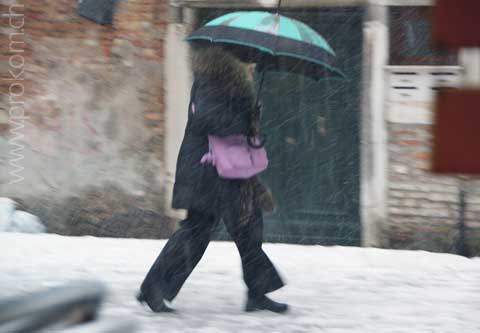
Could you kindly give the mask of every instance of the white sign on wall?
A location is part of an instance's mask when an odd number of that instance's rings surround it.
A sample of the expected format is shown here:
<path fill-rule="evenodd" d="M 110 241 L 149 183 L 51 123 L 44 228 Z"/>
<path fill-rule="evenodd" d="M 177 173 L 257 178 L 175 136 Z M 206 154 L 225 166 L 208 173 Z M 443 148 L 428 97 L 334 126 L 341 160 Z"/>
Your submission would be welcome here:
<path fill-rule="evenodd" d="M 428 124 L 432 124 L 432 110 L 437 90 L 442 87 L 459 87 L 462 82 L 462 67 L 458 66 L 387 66 L 386 84 L 388 85 L 387 92 L 386 108 L 387 114 L 387 121 L 395 123 L 405 123 Z"/>

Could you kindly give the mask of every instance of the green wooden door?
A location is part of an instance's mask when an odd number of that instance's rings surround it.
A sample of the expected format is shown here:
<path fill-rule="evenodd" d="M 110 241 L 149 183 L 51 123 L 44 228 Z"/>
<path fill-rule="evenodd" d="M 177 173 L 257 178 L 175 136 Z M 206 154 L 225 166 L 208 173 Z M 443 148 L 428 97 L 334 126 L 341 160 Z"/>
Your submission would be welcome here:
<path fill-rule="evenodd" d="M 323 35 L 335 50 L 341 69 L 348 75 L 348 81 L 328 80 L 316 82 L 294 75 L 271 73 L 267 77 L 262 98 L 264 109 L 262 120 L 263 133 L 268 137 L 267 149 L 270 159 L 269 168 L 261 177 L 270 186 L 278 205 L 277 213 L 265 219 L 265 240 L 309 244 L 325 244 L 360 245 L 359 194 L 359 151 L 360 83 L 362 44 L 362 10 L 357 8 L 311 11 L 291 11 L 284 14 L 307 23 Z"/>
<path fill-rule="evenodd" d="M 271 188 L 278 205 L 277 212 L 270 216 L 265 216 L 265 241 L 307 244 L 323 244 L 360 245 L 359 190 L 359 139 L 360 95 L 363 9 L 355 7 L 312 10 L 284 10 L 281 14 L 298 19 L 308 24 L 325 37 L 336 52 L 339 66 L 348 76 L 348 80 L 324 80 L 319 83 L 294 74 L 271 73 L 267 75 L 262 94 L 263 111 L 262 118 L 262 130 L 268 139 L 267 148 L 270 162 L 268 170 L 260 176 Z M 202 22 L 223 14 L 224 11 L 209 11 L 204 13 Z M 216 239 L 229 239 L 222 227 Z"/>

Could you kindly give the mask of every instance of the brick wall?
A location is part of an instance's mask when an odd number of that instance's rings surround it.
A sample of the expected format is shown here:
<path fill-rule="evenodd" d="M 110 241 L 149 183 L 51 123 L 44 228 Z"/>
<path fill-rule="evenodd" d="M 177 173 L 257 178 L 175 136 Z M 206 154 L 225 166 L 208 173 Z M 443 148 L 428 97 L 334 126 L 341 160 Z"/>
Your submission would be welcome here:
<path fill-rule="evenodd" d="M 461 188 L 465 188 L 467 195 L 467 205 L 466 216 L 468 245 L 472 253 L 480 254 L 480 180 L 474 178 L 433 174 L 430 171 L 430 157 L 432 138 L 432 125 L 390 123 L 388 125 L 389 140 L 388 205 L 388 238 L 392 247 L 397 248 L 420 249 L 445 252 L 455 252 L 455 243 L 458 238 L 459 198 L 459 192 Z"/>
<path fill-rule="evenodd" d="M 164 229 L 158 226 L 163 205 L 164 94 L 163 77 L 164 42 L 167 23 L 167 0 L 123 0 L 118 3 L 112 26 L 103 26 L 76 15 L 76 0 L 0 0 L 0 11 L 2 15 L 0 61 L 0 151 L 0 196 L 13 197 L 29 210 L 39 215 L 52 231 L 70 234 L 87 233 L 110 235 L 128 233 L 117 228 L 106 229 L 107 221 L 111 224 L 127 215 L 138 222 L 149 218 L 156 227 L 154 232 L 146 231 L 149 236 L 160 236 L 172 229 L 170 224 Z M 81 225 L 88 225 L 88 231 Z"/>

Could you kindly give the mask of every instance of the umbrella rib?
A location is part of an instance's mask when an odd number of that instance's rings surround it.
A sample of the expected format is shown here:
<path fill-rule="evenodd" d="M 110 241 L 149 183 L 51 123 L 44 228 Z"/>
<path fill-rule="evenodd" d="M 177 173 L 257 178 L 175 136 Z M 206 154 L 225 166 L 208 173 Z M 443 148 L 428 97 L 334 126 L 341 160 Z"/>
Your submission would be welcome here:
<path fill-rule="evenodd" d="M 312 58 L 295 54 L 286 52 L 273 52 L 272 54 L 275 56 L 283 56 L 292 57 L 311 62 L 324 66 L 330 70 L 335 72 L 339 74 L 343 77 L 346 78 L 345 74 L 340 70 L 322 61 Z"/>

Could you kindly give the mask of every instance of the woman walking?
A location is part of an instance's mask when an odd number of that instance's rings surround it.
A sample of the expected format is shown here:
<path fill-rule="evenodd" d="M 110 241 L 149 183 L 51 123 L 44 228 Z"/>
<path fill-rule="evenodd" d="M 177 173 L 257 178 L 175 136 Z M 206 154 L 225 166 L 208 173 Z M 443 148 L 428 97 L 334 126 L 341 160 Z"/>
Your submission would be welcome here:
<path fill-rule="evenodd" d="M 267 190 L 256 177 L 245 180 L 241 179 L 221 179 L 214 166 L 200 163 L 201 158 L 209 149 L 208 135 L 225 136 L 240 134 L 248 135 L 258 129 L 258 116 L 256 111 L 253 81 L 248 72 L 247 67 L 233 56 L 219 47 L 212 47 L 197 51 L 193 61 L 194 83 L 192 89 L 186 129 L 178 158 L 172 208 L 187 209 L 187 218 L 180 222 L 180 227 L 170 238 L 143 281 L 137 299 L 145 303 L 155 312 L 169 312 L 173 311 L 164 301 L 172 301 L 205 252 L 217 223 L 222 219 L 241 256 L 244 280 L 248 289 L 246 311 L 268 310 L 280 313 L 287 310 L 288 306 L 270 299 L 264 295 L 280 288 L 285 285 L 269 259 L 262 249 L 263 229 L 263 209 L 272 210 L 272 201 Z"/>

